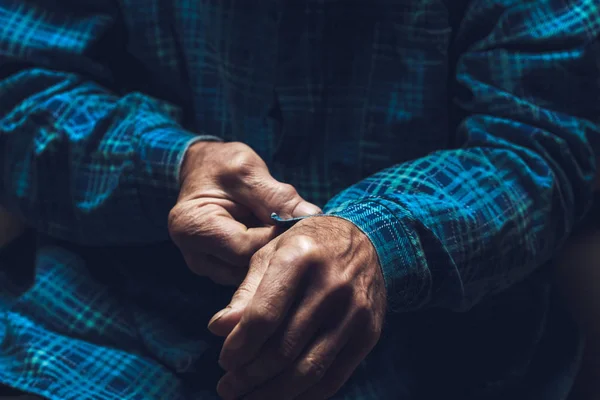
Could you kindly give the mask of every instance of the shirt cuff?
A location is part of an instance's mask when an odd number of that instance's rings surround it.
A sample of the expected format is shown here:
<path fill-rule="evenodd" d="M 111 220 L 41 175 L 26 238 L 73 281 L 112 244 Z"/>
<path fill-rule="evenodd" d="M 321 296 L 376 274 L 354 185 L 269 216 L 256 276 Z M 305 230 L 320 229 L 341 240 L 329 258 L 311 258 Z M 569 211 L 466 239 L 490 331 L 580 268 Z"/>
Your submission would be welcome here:
<path fill-rule="evenodd" d="M 161 227 L 166 226 L 169 212 L 176 203 L 180 188 L 180 169 L 187 150 L 192 144 L 201 141 L 222 141 L 218 137 L 207 135 L 197 135 L 176 127 L 171 128 L 162 128 L 143 134 L 140 140 L 138 150 L 139 161 L 136 167 L 137 187 L 140 196 L 140 201 L 146 214 Z"/>
<path fill-rule="evenodd" d="M 376 250 L 384 277 L 388 300 L 388 311 L 402 311 L 411 309 L 415 298 L 414 293 L 424 289 L 422 285 L 424 280 L 419 278 L 426 270 L 419 265 L 419 257 L 417 257 L 418 241 L 417 235 L 409 229 L 407 222 L 411 218 L 408 212 L 397 204 L 380 198 L 368 198 L 363 200 L 344 203 L 326 211 L 326 215 L 340 217 L 356 225 L 370 240 Z"/>

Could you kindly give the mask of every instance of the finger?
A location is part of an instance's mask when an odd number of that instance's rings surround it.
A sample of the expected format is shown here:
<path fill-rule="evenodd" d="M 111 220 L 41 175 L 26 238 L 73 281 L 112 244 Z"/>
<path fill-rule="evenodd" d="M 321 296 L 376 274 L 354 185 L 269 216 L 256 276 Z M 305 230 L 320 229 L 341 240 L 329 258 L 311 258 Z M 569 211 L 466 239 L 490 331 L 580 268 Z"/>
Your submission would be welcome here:
<path fill-rule="evenodd" d="M 248 229 L 245 225 L 234 219 L 230 212 L 221 205 L 205 203 L 203 199 L 189 200 L 185 205 L 177 206 L 170 213 L 169 222 L 170 233 L 173 240 L 184 254 L 194 252 L 201 251 L 214 256 L 227 263 L 239 266 L 247 267 L 250 259 L 256 251 L 267 244 L 280 233 L 279 229 L 273 226 Z"/>
<path fill-rule="evenodd" d="M 260 348 L 282 323 L 300 288 L 300 283 L 307 265 L 313 263 L 312 254 L 314 246 L 312 242 L 304 244 L 299 240 L 295 240 L 288 245 L 277 250 L 272 257 L 256 291 L 244 311 L 240 322 L 226 339 L 221 352 L 220 363 L 223 368 L 228 371 L 235 369 L 245 364 L 255 357 Z"/>
<path fill-rule="evenodd" d="M 313 289 L 305 294 L 300 304 L 296 307 L 284 328 L 263 346 L 256 358 L 237 370 L 229 372 L 222 378 L 219 384 L 229 388 L 228 391 L 236 398 L 249 392 L 256 387 L 274 377 L 294 362 L 304 349 L 306 345 L 313 337 L 323 320 L 324 315 L 331 301 L 336 302 L 331 296 L 322 294 L 321 290 Z"/>
<path fill-rule="evenodd" d="M 225 262 L 234 265 L 247 267 L 251 258 L 257 250 L 263 247 L 276 237 L 279 232 L 275 226 L 252 228 L 248 228 L 243 224 L 233 218 L 229 212 L 221 208 L 208 207 L 199 217 L 192 235 L 188 237 L 187 246 L 197 247 Z"/>
<path fill-rule="evenodd" d="M 372 350 L 373 346 L 365 346 L 362 335 L 348 343 L 337 356 L 323 377 L 319 382 L 297 397 L 298 400 L 318 400 L 331 398 L 344 386 L 361 363 Z"/>
<path fill-rule="evenodd" d="M 276 213 L 283 218 L 291 218 L 300 217 L 318 214 L 322 212 L 319 207 L 305 200 L 300 196 L 295 188 L 291 185 L 280 182 L 273 178 L 267 171 L 263 175 L 254 177 L 238 187 L 236 200 L 254 212 L 254 213 L 262 222 L 267 224 L 272 223 L 271 218 L 272 213 Z"/>
<path fill-rule="evenodd" d="M 255 254 L 252 258 L 248 272 L 238 289 L 234 294 L 230 303 L 225 308 L 214 315 L 209 322 L 208 329 L 214 334 L 220 336 L 228 336 L 234 328 L 239 322 L 244 310 L 254 295 L 262 279 L 274 250 L 276 243 L 273 241 Z"/>
<path fill-rule="evenodd" d="M 220 224 L 221 231 L 218 237 L 214 237 L 214 245 L 207 248 L 207 252 L 224 261 L 235 265 L 248 267 L 252 256 L 259 250 L 271 241 L 276 238 L 279 233 L 278 228 L 274 226 L 264 227 L 248 228 L 241 223 L 230 219 L 224 219 L 221 221 L 214 221 Z"/>
<path fill-rule="evenodd" d="M 294 399 L 299 395 L 315 385 L 324 377 L 334 362 L 337 356 L 347 343 L 351 334 L 350 324 L 345 320 L 341 325 L 333 329 L 326 331 L 316 339 L 296 362 L 277 377 L 254 391 L 245 398 L 249 400 L 268 399 L 272 398 L 285 399 Z"/>

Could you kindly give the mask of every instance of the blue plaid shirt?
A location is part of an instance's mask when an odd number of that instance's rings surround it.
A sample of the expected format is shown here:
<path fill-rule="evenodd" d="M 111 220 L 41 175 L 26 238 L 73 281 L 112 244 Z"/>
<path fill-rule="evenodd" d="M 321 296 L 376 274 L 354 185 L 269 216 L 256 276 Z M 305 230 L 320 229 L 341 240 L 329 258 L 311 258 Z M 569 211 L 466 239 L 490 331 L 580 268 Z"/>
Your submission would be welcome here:
<path fill-rule="evenodd" d="M 593 151 L 600 134 L 600 5 L 597 0 L 419 0 L 352 2 L 325 0 L 287 1 L 181 0 L 0 0 L 0 202 L 30 224 L 39 235 L 33 280 L 23 285 L 2 281 L 0 381 L 54 399 L 152 399 L 211 398 L 215 391 L 199 386 L 197 377 L 211 368 L 216 340 L 205 334 L 204 322 L 226 302 L 230 293 L 190 274 L 169 244 L 152 245 L 168 239 L 167 214 L 177 199 L 179 165 L 190 142 L 209 139 L 246 142 L 265 160 L 276 178 L 294 185 L 305 198 L 324 207 L 325 212 L 352 221 L 369 236 L 377 250 L 385 276 L 392 320 L 412 321 L 416 333 L 406 333 L 425 348 L 413 359 L 434 360 L 421 368 L 436 382 L 446 382 L 465 398 L 483 399 L 517 387 L 527 378 L 559 400 L 571 382 L 559 370 L 575 359 L 553 348 L 551 361 L 539 362 L 540 347 L 552 342 L 549 297 L 541 278 L 542 268 L 589 208 L 596 165 Z M 391 351 L 375 352 L 343 394 L 355 398 L 398 398 L 402 372 Z M 398 335 L 388 334 L 381 342 L 402 346 Z M 410 381 L 423 383 L 415 360 Z M 537 365 L 563 365 L 542 373 Z M 442 360 L 464 360 L 463 369 Z"/>

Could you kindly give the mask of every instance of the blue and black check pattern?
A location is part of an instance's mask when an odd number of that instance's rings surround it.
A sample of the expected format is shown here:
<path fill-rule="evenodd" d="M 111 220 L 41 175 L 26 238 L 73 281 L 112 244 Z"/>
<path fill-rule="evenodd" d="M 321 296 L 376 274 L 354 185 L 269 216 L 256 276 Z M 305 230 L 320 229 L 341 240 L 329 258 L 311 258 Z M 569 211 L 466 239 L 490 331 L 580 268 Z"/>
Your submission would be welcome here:
<path fill-rule="evenodd" d="M 0 202 L 34 226 L 41 238 L 64 241 L 38 246 L 34 284 L 8 298 L 5 285 L 1 324 L 0 381 L 55 399 L 155 399 L 211 398 L 215 391 L 196 386 L 202 354 L 219 345 L 196 324 L 226 303 L 229 293 L 190 276 L 180 262 L 148 260 L 144 267 L 119 261 L 117 251 L 101 265 L 85 256 L 114 244 L 136 250 L 168 239 L 167 214 L 177 199 L 179 165 L 189 144 L 198 140 L 242 141 L 255 148 L 277 178 L 294 185 L 304 197 L 324 207 L 325 212 L 352 221 L 368 235 L 378 252 L 386 281 L 392 315 L 433 310 L 466 311 L 515 286 L 547 262 L 589 208 L 596 165 L 594 152 L 600 132 L 600 4 L 595 0 L 420 0 L 345 2 L 329 0 L 283 1 L 201 0 L 0 0 Z M 345 392 L 350 398 L 395 398 L 401 393 L 393 360 L 362 365 L 359 377 Z"/>

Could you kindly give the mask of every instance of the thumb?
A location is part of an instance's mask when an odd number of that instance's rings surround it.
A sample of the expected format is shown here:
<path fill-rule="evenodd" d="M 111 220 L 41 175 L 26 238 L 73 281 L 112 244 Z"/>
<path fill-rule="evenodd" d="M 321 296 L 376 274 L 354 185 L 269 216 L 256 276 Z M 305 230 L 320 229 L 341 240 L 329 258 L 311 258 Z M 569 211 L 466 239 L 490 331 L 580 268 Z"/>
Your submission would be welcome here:
<path fill-rule="evenodd" d="M 284 219 L 308 216 L 321 213 L 321 209 L 317 206 L 303 199 L 292 185 L 286 184 L 278 181 L 269 175 L 264 178 L 254 185 L 250 185 L 244 192 L 244 205 L 253 211 L 254 214 L 264 223 L 271 223 L 271 216 L 274 212 Z"/>
<path fill-rule="evenodd" d="M 231 302 L 225 308 L 214 315 L 209 322 L 208 327 L 209 331 L 215 335 L 224 337 L 228 335 L 240 321 L 246 307 L 250 302 L 259 286 L 268 265 L 268 258 L 261 253 L 265 252 L 272 253 L 268 248 L 269 246 L 258 253 L 253 257 L 247 275 L 233 296 Z"/>

